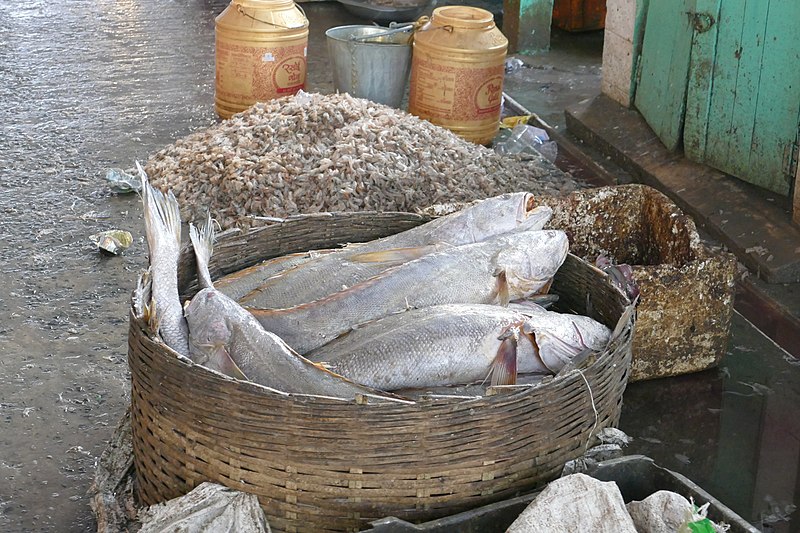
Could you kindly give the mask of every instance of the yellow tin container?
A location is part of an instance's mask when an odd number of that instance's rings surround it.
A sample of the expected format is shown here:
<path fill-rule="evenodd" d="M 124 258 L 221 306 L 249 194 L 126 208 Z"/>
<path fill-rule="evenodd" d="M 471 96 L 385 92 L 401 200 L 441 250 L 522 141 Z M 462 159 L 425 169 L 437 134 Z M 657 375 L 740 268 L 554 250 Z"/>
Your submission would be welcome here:
<path fill-rule="evenodd" d="M 216 80 L 215 105 L 218 115 L 225 119 L 249 107 L 254 103 L 296 93 L 305 86 L 308 37 L 308 22 L 302 10 L 291 0 L 235 0 L 215 19 L 216 47 Z"/>
<path fill-rule="evenodd" d="M 498 131 L 501 108 L 504 67 L 508 41 L 496 26 L 491 13 L 479 8 L 463 6 L 446 6 L 434 9 L 431 19 L 414 34 L 408 111 L 413 114 L 448 129 L 471 142 L 489 145 Z"/>

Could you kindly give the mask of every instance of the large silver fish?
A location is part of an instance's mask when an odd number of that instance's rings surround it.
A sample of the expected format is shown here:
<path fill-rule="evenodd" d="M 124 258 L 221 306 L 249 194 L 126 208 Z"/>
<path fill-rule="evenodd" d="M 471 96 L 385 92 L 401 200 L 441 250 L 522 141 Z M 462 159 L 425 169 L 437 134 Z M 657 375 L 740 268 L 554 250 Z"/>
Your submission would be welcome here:
<path fill-rule="evenodd" d="M 586 350 L 599 351 L 606 347 L 610 332 L 605 326 L 587 317 L 557 313 L 541 309 L 535 312 L 530 307 L 518 311 L 498 306 L 467 304 L 454 304 L 424 308 L 395 314 L 367 323 L 306 355 L 310 360 L 322 363 L 333 371 L 365 385 L 389 391 L 400 389 L 438 387 L 486 381 L 493 385 L 515 384 L 518 373 L 555 374 L 576 356 Z"/>
<path fill-rule="evenodd" d="M 146 174 L 137 161 L 137 166 L 142 184 L 142 197 L 146 237 L 149 251 L 149 270 L 152 283 L 150 303 L 147 307 L 151 325 L 168 347 L 185 356 L 189 356 L 187 327 L 179 297 L 177 273 L 181 236 L 180 210 L 177 201 L 171 191 L 165 195 L 150 185 Z"/>
<path fill-rule="evenodd" d="M 397 313 L 360 326 L 337 339 L 308 353 L 308 359 L 324 364 L 328 368 L 357 382 L 388 391 L 409 388 L 435 387 L 486 381 L 494 385 L 514 384 L 518 372 L 550 373 L 535 354 L 533 347 L 526 337 L 519 338 L 516 329 L 526 320 L 523 314 L 500 306 L 476 304 L 454 304 L 434 306 Z"/>
<path fill-rule="evenodd" d="M 480 242 L 492 237 L 510 232 L 542 229 L 553 213 L 548 206 L 535 206 L 531 193 L 512 193 L 484 200 L 463 210 L 391 236 L 364 243 L 357 247 L 349 247 L 338 252 L 317 257 L 273 276 L 256 289 L 239 299 L 243 305 L 267 309 L 285 308 L 316 300 L 368 279 L 392 267 L 418 258 L 424 255 L 456 246 Z"/>
<path fill-rule="evenodd" d="M 281 337 L 300 353 L 305 353 L 330 341 L 353 326 L 400 311 L 450 303 L 481 303 L 506 305 L 510 301 L 524 298 L 548 286 L 567 254 L 568 241 L 564 232 L 557 230 L 521 232 L 492 238 L 485 241 L 430 254 L 388 270 L 370 279 L 315 301 L 290 308 L 270 310 L 248 308 L 265 328 Z"/>
<path fill-rule="evenodd" d="M 191 224 L 190 235 L 197 259 L 199 284 L 202 288 L 185 308 L 185 314 L 189 330 L 189 342 L 192 359 L 198 363 L 236 378 L 249 380 L 283 392 L 320 395 L 351 399 L 358 394 L 385 396 L 376 391 L 354 383 L 329 371 L 299 355 L 277 336 L 263 329 L 253 316 L 234 301 L 213 288 L 207 264 L 213 248 L 213 233 L 210 219 L 200 231 Z"/>

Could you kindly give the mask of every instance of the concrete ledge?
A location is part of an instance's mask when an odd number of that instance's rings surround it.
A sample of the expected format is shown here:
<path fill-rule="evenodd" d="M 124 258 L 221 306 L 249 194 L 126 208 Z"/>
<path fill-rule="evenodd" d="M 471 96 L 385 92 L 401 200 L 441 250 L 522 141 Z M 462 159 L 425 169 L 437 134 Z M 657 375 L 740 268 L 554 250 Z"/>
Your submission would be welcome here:
<path fill-rule="evenodd" d="M 800 281 L 800 228 L 793 224 L 786 200 L 779 197 L 769 202 L 767 193 L 707 166 L 684 159 L 682 152 L 669 152 L 660 141 L 637 111 L 623 107 L 602 94 L 594 98 L 569 107 L 565 111 L 568 131 L 610 157 L 638 181 L 660 190 L 669 197 L 686 213 L 693 217 L 697 225 L 727 247 L 744 264 L 761 278 L 770 283 L 792 283 Z"/>

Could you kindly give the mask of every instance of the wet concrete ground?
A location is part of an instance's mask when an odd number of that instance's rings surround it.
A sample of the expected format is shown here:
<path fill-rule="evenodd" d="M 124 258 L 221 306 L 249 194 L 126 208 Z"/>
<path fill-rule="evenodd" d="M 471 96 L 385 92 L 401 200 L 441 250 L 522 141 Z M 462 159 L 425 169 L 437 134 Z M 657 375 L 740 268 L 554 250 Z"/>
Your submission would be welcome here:
<path fill-rule="evenodd" d="M 0 261 L 0 447 L 0 531 L 88 531 L 96 528 L 85 496 L 97 460 L 129 400 L 126 343 L 129 294 L 147 259 L 138 197 L 115 196 L 103 178 L 108 167 L 128 167 L 181 136 L 216 121 L 213 109 L 213 19 L 228 3 L 220 0 L 83 0 L 66 3 L 32 0 L 24 3 L 3 3 L 0 12 L 0 120 L 3 125 L 0 141 Z M 629 451 L 649 454 L 663 465 L 685 473 L 751 521 L 787 513 L 800 495 L 800 382 L 798 365 L 737 315 L 729 352 L 719 369 L 692 376 L 631 385 L 626 395 L 621 427 L 636 438 Z M 581 55 L 569 50 L 576 40 L 561 34 L 550 53 L 526 59 L 528 67 L 509 76 L 506 88 L 513 97 L 557 127 L 564 105 L 599 91 L 599 51 L 596 34 L 576 37 L 589 43 Z M 358 21 L 334 3 L 312 3 L 304 6 L 312 25 L 307 89 L 328 92 L 333 89 L 323 34 L 327 27 Z M 88 239 L 95 232 L 114 228 L 133 232 L 135 244 L 121 257 L 102 257 Z M 798 522 L 777 522 L 774 531 L 796 531 Z"/>

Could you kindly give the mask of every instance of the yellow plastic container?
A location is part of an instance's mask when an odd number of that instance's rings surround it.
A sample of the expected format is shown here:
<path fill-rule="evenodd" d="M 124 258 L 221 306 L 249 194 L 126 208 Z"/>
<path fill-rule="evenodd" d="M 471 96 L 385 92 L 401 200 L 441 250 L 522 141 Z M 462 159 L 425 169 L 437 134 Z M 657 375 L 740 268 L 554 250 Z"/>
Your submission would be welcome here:
<path fill-rule="evenodd" d="M 225 119 L 249 107 L 257 101 L 264 101 L 296 93 L 305 86 L 308 37 L 308 22 L 302 10 L 291 0 L 235 0 L 215 19 L 216 47 L 216 78 L 215 107 L 219 116 Z"/>
<path fill-rule="evenodd" d="M 504 67 L 508 41 L 496 26 L 491 13 L 479 8 L 463 6 L 446 6 L 434 9 L 431 19 L 414 34 L 408 111 L 413 114 L 450 130 L 469 141 L 489 145 L 498 131 L 501 108 Z"/>

